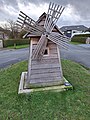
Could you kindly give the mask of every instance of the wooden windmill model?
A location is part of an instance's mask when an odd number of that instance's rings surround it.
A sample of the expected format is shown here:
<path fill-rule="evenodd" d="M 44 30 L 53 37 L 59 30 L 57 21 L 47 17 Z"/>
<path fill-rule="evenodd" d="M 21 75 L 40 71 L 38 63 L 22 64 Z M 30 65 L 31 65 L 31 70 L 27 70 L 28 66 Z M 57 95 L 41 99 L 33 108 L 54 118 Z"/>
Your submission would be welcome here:
<path fill-rule="evenodd" d="M 27 88 L 48 86 L 59 85 L 64 84 L 64 82 L 62 70 L 61 64 L 59 47 L 61 46 L 65 48 L 66 48 L 66 43 L 68 40 L 62 33 L 54 32 L 53 31 L 56 26 L 57 28 L 56 23 L 61 15 L 64 9 L 65 8 L 61 6 L 53 3 L 50 3 L 48 11 L 46 15 L 46 17 L 44 21 L 44 25 L 42 26 L 37 20 L 36 22 L 31 18 L 22 12 L 20 11 L 19 17 L 18 18 L 17 25 L 19 26 L 28 32 L 30 32 L 31 37 L 30 50 L 29 60 L 28 67 L 28 72 L 26 73 L 25 82 L 25 87 Z M 38 36 L 40 37 L 37 37 Z"/>

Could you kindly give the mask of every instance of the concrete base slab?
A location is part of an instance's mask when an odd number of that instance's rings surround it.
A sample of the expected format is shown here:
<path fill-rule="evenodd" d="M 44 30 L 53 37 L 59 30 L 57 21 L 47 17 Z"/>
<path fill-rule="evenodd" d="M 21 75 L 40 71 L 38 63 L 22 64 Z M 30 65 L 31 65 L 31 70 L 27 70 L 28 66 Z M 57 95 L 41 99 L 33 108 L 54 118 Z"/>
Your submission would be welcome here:
<path fill-rule="evenodd" d="M 22 72 L 21 77 L 20 84 L 19 85 L 18 94 L 25 93 L 27 93 L 39 91 L 46 91 L 46 90 L 58 92 L 60 91 L 64 91 L 69 89 L 73 89 L 72 85 L 64 78 L 63 78 L 65 82 L 64 83 L 63 85 L 54 86 L 46 87 L 37 88 L 33 88 L 29 89 L 31 88 L 26 88 L 25 85 L 25 81 L 27 77 L 27 72 Z"/>

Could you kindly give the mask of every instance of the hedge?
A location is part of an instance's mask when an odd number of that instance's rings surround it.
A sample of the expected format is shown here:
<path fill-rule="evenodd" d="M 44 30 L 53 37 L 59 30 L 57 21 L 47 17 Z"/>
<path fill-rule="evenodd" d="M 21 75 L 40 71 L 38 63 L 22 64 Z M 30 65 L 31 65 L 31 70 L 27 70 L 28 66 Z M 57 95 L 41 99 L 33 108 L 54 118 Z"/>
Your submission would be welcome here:
<path fill-rule="evenodd" d="M 80 35 L 76 35 L 72 37 L 71 41 L 73 42 L 86 43 L 87 36 L 88 37 L 90 37 L 90 34 L 78 34 Z"/>
<path fill-rule="evenodd" d="M 79 35 L 75 35 L 73 36 L 82 37 L 90 37 L 90 34 L 77 34 Z"/>
<path fill-rule="evenodd" d="M 10 46 L 14 46 L 14 44 L 18 45 L 22 45 L 29 44 L 29 41 L 31 40 L 27 39 L 10 39 L 8 40 L 3 40 L 3 46 L 6 47 Z"/>

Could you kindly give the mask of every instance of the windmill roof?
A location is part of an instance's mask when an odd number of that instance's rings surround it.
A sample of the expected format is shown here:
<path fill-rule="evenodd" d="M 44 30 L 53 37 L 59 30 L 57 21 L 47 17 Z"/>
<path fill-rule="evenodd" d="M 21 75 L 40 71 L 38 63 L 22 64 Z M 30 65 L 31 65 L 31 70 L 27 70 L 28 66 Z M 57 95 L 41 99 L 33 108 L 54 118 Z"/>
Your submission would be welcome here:
<path fill-rule="evenodd" d="M 24 38 L 35 37 L 33 38 L 37 37 L 40 37 L 40 35 L 36 36 L 38 35 L 29 34 L 31 33 L 30 32 L 26 33 L 23 37 Z"/>
<path fill-rule="evenodd" d="M 42 19 L 46 17 L 47 14 L 44 12 L 39 18 L 37 21 L 38 24 L 40 21 L 42 21 Z M 57 25 L 55 25 L 55 27 L 61 35 L 62 34 L 63 34 L 61 30 L 59 29 Z"/>
<path fill-rule="evenodd" d="M 39 23 L 45 16 L 46 18 L 46 13 L 45 12 L 38 18 L 37 22 Z"/>

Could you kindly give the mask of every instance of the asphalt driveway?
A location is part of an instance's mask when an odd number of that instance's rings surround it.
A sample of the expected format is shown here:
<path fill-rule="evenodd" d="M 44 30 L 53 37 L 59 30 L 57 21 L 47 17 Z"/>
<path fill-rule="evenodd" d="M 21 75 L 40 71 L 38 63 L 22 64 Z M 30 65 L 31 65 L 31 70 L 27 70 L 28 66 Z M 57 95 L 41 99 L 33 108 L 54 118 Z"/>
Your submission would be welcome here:
<path fill-rule="evenodd" d="M 80 45 L 73 45 L 69 44 L 68 49 L 68 50 L 61 49 L 61 58 L 67 59 L 70 60 L 77 62 L 89 68 L 90 68 L 90 44 L 88 45 L 82 45 L 84 44 Z"/>
<path fill-rule="evenodd" d="M 4 68 L 9 66 L 10 65 L 14 64 L 21 61 L 29 59 L 28 58 L 29 48 L 25 48 L 23 49 L 16 49 L 18 50 L 10 49 L 7 50 L 3 49 L 5 50 L 0 50 L 0 68 Z"/>
<path fill-rule="evenodd" d="M 68 49 L 68 50 L 63 49 L 59 50 L 61 51 L 61 58 L 68 59 L 79 63 L 89 68 L 90 68 L 90 46 L 89 44 L 87 48 L 86 45 L 73 45 L 69 44 Z M 11 50 L 0 50 L 0 68 L 4 68 L 8 66 L 16 63 L 20 61 L 27 60 L 28 58 L 29 52 L 29 48 L 23 48 L 25 49 Z"/>

